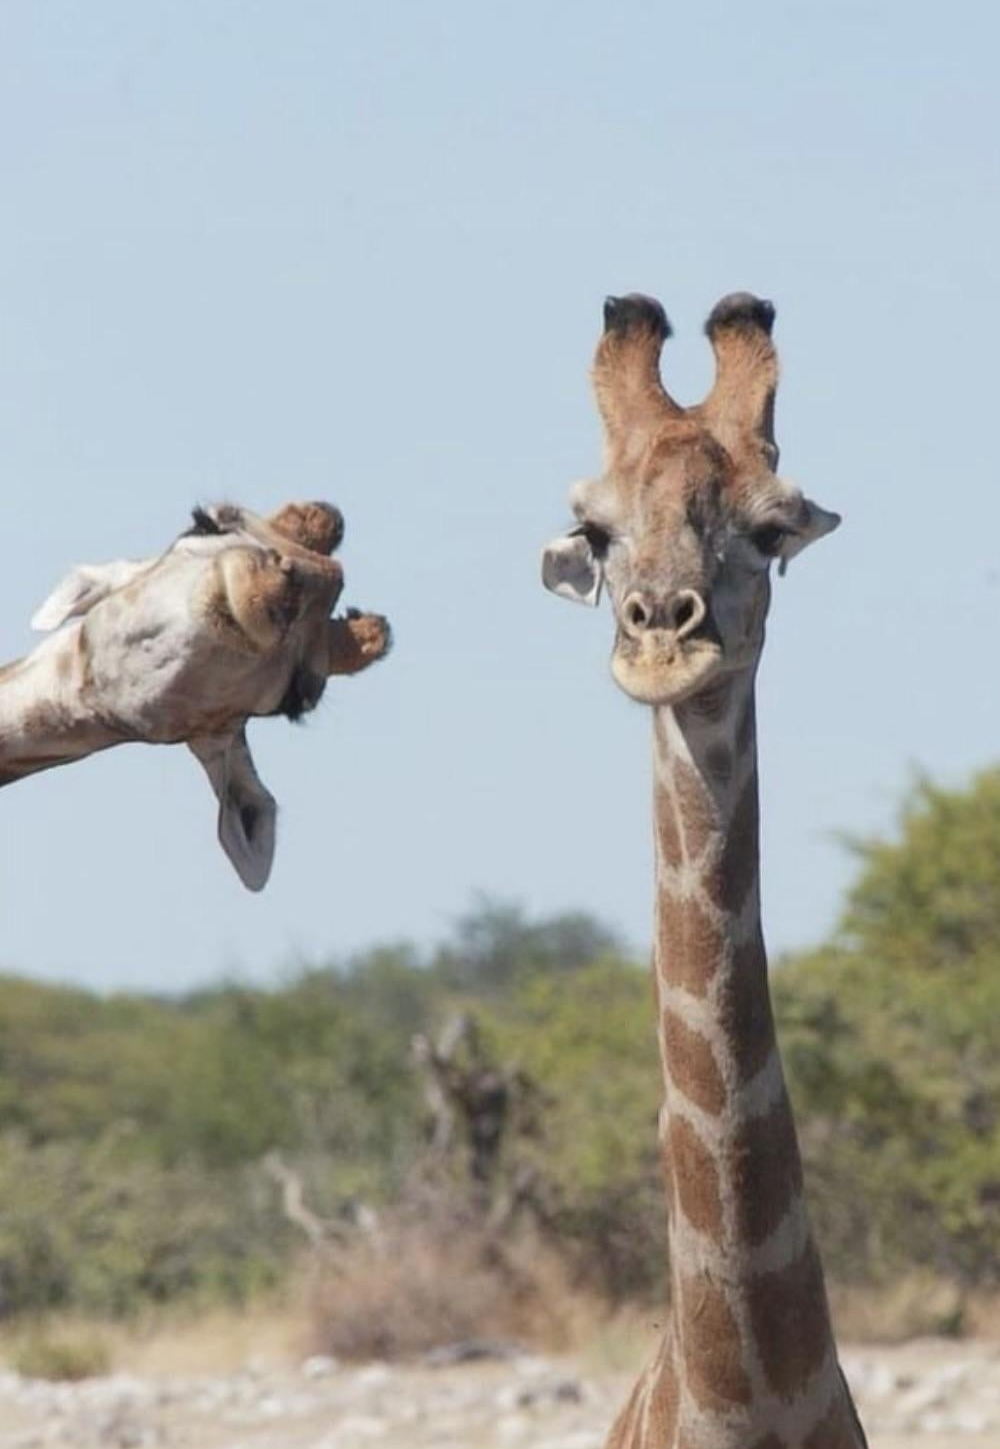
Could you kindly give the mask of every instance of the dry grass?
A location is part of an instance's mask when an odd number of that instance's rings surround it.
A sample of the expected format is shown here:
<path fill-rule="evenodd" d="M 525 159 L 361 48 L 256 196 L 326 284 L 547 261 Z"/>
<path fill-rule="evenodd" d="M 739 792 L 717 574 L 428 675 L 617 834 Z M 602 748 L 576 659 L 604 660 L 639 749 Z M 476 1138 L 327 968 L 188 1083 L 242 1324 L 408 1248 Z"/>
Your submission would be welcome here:
<path fill-rule="evenodd" d="M 922 1337 L 961 1337 L 974 1330 L 969 1318 L 969 1299 L 954 1283 L 929 1274 L 908 1273 L 889 1286 L 876 1289 L 831 1286 L 831 1305 L 839 1339 L 863 1343 L 894 1343 Z"/>
<path fill-rule="evenodd" d="M 286 1369 L 315 1351 L 349 1360 L 414 1358 L 431 1349 L 468 1340 L 498 1340 L 550 1352 L 573 1350 L 594 1374 L 636 1369 L 656 1350 L 663 1312 L 648 1308 L 624 1308 L 611 1313 L 603 1303 L 572 1288 L 557 1257 L 529 1237 L 498 1250 L 481 1231 L 409 1226 L 396 1232 L 381 1252 L 365 1241 L 321 1266 L 310 1256 L 281 1295 L 270 1295 L 243 1310 L 156 1311 L 124 1325 L 64 1316 L 7 1327 L 0 1336 L 0 1360 L 28 1376 L 72 1380 L 117 1370 L 145 1377 L 227 1374 L 252 1364 L 263 1369 Z M 966 1294 L 930 1275 L 910 1275 L 887 1290 L 833 1288 L 831 1295 L 840 1343 L 900 1343 L 910 1339 L 952 1334 L 1000 1341 L 1000 1294 Z"/>
<path fill-rule="evenodd" d="M 503 1341 L 557 1352 L 576 1344 L 591 1334 L 596 1314 L 594 1303 L 571 1288 L 566 1268 L 555 1254 L 532 1238 L 498 1242 L 479 1226 L 461 1221 L 393 1223 L 378 1242 L 361 1241 L 325 1262 L 315 1279 L 310 1302 L 311 1348 L 346 1360 L 409 1359 L 438 1348 L 476 1340 Z"/>
<path fill-rule="evenodd" d="M 144 1377 L 226 1374 L 252 1364 L 269 1369 L 281 1369 L 299 1361 L 306 1350 L 301 1294 L 264 1297 L 245 1309 L 192 1310 L 164 1309 L 152 1310 L 124 1323 L 59 1314 L 25 1324 L 13 1323 L 0 1332 L 0 1360 L 28 1377 L 79 1378 L 116 1370 Z"/>
<path fill-rule="evenodd" d="M 5 1357 L 11 1368 L 24 1377 L 54 1381 L 77 1381 L 106 1374 L 110 1371 L 112 1359 L 111 1349 L 105 1333 L 91 1326 L 68 1323 L 39 1322 L 24 1329 L 11 1338 L 6 1347 Z"/>
<path fill-rule="evenodd" d="M 158 1312 L 125 1329 L 117 1328 L 112 1337 L 114 1364 L 120 1370 L 142 1376 L 179 1376 L 232 1373 L 251 1364 L 266 1369 L 281 1369 L 299 1361 L 303 1355 L 305 1339 L 301 1304 L 289 1294 L 264 1298 L 243 1309 Z"/>

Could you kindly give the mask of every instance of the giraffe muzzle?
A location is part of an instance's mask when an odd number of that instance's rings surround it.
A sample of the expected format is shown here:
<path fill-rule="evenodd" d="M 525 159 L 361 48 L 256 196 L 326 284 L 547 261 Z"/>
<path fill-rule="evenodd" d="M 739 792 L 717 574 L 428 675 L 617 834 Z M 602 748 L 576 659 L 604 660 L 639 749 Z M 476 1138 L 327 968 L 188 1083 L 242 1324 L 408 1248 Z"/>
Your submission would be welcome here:
<path fill-rule="evenodd" d="M 720 643 L 706 633 L 685 633 L 676 629 L 651 627 L 630 633 L 623 623 L 617 633 L 612 659 L 612 675 L 625 693 L 638 702 L 653 705 L 671 705 L 690 697 L 715 680 L 723 661 L 723 652 Z"/>

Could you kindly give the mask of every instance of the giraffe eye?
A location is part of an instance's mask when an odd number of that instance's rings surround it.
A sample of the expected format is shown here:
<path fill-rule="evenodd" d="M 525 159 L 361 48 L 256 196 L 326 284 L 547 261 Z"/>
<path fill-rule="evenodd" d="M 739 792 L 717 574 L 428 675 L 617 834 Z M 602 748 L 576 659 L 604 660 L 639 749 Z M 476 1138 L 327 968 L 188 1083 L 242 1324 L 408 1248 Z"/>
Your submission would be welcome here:
<path fill-rule="evenodd" d="M 574 531 L 577 535 L 585 538 L 595 557 L 600 560 L 606 556 L 611 543 L 611 535 L 607 530 L 595 524 L 588 522 L 583 522 Z"/>
<path fill-rule="evenodd" d="M 788 535 L 788 531 L 777 525 L 764 525 L 752 531 L 750 535 L 751 540 L 758 551 L 768 557 L 776 556 Z"/>

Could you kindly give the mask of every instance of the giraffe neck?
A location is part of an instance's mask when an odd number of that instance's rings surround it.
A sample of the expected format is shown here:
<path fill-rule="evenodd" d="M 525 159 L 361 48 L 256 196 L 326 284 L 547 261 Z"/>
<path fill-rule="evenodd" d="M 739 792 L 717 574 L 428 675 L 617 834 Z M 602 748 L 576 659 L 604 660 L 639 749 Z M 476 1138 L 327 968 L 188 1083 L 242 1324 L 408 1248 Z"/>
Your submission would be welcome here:
<path fill-rule="evenodd" d="M 796 1135 L 775 1036 L 760 918 L 757 771 L 753 674 L 733 677 L 706 696 L 673 709 L 659 708 L 654 714 L 655 824 L 657 866 L 655 972 L 664 1092 L 661 1133 L 668 1202 L 671 1304 L 667 1335 L 653 1371 L 652 1402 L 675 1400 L 682 1442 L 726 1449 L 730 1446 L 799 1444 L 843 1399 L 822 1274 L 808 1223 Z M 830 1445 L 855 1442 L 835 1437 Z"/>
<path fill-rule="evenodd" d="M 78 626 L 70 626 L 42 643 L 26 657 L 0 668 L 0 786 L 10 784 L 24 776 L 76 760 L 121 741 L 124 735 L 96 716 L 87 704 L 88 682 L 87 657 Z"/>

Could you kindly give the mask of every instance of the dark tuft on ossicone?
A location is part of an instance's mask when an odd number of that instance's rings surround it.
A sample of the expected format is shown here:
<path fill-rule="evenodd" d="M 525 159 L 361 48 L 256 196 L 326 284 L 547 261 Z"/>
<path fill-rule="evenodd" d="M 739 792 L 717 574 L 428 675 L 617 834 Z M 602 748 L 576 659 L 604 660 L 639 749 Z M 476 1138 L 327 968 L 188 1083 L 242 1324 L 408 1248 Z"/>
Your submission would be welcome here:
<path fill-rule="evenodd" d="M 745 292 L 729 294 L 719 301 L 712 310 L 705 324 L 705 333 L 711 339 L 718 330 L 734 327 L 747 327 L 760 328 L 770 335 L 775 317 L 774 303 Z"/>
<path fill-rule="evenodd" d="M 672 330 L 664 309 L 656 299 L 640 294 L 629 294 L 623 297 L 608 296 L 604 302 L 604 331 L 622 334 L 641 329 L 652 332 L 662 341 L 670 337 Z"/>
<path fill-rule="evenodd" d="M 195 506 L 192 510 L 192 526 L 188 528 L 182 536 L 209 536 L 222 534 L 223 530 L 215 518 L 200 506 Z"/>

